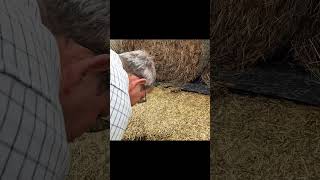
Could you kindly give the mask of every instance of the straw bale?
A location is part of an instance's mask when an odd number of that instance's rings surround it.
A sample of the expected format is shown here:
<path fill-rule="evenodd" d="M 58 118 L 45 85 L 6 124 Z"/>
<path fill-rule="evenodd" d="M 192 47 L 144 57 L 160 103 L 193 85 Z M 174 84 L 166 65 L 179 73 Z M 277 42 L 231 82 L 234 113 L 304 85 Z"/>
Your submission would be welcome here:
<path fill-rule="evenodd" d="M 157 81 L 168 81 L 178 83 L 182 83 L 189 82 L 195 79 L 200 76 L 202 72 L 207 65 L 209 60 L 210 52 L 210 47 L 209 40 L 111 40 L 111 47 L 115 52 L 120 53 L 141 49 L 147 51 L 151 55 L 155 57 L 154 59 L 157 73 Z"/>

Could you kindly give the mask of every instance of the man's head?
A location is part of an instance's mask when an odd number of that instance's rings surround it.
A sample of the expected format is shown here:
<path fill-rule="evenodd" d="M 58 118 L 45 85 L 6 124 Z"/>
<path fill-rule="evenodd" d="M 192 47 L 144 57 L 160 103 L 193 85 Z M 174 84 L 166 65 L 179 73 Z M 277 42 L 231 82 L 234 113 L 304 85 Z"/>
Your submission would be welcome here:
<path fill-rule="evenodd" d="M 72 139 L 79 136 L 89 128 L 94 126 L 96 124 L 96 120 L 98 116 L 104 113 L 108 110 L 107 93 L 106 85 L 107 87 L 106 77 L 107 68 L 109 65 L 109 56 L 105 54 L 96 56 L 89 50 L 73 42 L 62 43 L 64 42 L 58 42 L 60 48 L 64 47 L 68 52 L 62 54 L 61 59 L 62 74 L 60 92 L 60 101 L 64 112 L 64 116 L 66 123 L 66 128 L 70 129 L 68 133 L 72 132 L 74 134 L 69 134 L 69 138 Z M 76 130 L 71 130 L 74 128 L 80 128 Z M 77 122 L 76 127 L 74 122 Z M 60 52 L 64 52 L 62 49 Z"/>
<path fill-rule="evenodd" d="M 126 52 L 121 54 L 119 54 L 119 56 L 123 64 L 124 69 L 125 69 L 128 74 L 129 78 L 129 92 L 131 103 L 132 106 L 139 102 L 144 98 L 146 98 L 146 93 L 150 92 L 152 84 L 155 82 L 156 78 L 156 74 L 155 65 L 153 59 L 152 55 L 151 57 L 147 52 L 141 50 L 137 50 L 137 51 Z"/>
<path fill-rule="evenodd" d="M 62 36 L 68 39 L 73 39 L 77 43 L 84 47 L 86 47 L 97 54 L 102 54 L 108 52 L 110 47 L 109 43 L 110 37 L 110 0 L 38 0 L 40 7 L 42 20 L 44 24 L 48 27 L 53 34 L 57 36 Z"/>
<path fill-rule="evenodd" d="M 40 4 L 41 13 L 43 21 L 50 31 L 55 35 L 60 53 L 60 61 L 62 74 L 60 92 L 60 101 L 63 109 L 69 141 L 80 135 L 91 127 L 95 125 L 97 117 L 101 114 L 109 110 L 107 99 L 107 80 L 109 64 L 109 57 L 104 53 L 109 53 L 109 37 L 109 20 L 110 14 L 109 1 L 101 0 L 38 0 Z"/>

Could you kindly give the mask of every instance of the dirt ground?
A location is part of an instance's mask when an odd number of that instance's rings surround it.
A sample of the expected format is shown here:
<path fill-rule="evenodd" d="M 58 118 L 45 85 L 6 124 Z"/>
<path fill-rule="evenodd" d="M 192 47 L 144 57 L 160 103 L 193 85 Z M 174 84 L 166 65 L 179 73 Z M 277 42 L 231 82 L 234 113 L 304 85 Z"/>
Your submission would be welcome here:
<path fill-rule="evenodd" d="M 147 95 L 147 102 L 133 106 L 133 112 L 127 129 L 124 135 L 124 140 L 210 140 L 210 96 L 195 93 L 179 91 L 178 89 L 159 87 L 155 87 L 151 93 Z"/>
<path fill-rule="evenodd" d="M 75 142 L 70 144 L 71 154 L 71 161 L 69 174 L 66 180 L 109 180 L 110 178 L 109 161 L 110 163 L 109 150 L 109 130 L 105 130 L 100 132 L 92 133 L 86 133 L 81 136 L 75 140 Z"/>
<path fill-rule="evenodd" d="M 211 131 L 211 179 L 314 179 L 320 179 L 320 108 L 298 104 L 284 100 L 278 100 L 262 97 L 242 96 L 234 94 L 228 94 L 223 97 L 216 98 L 213 109 L 213 119 Z"/>

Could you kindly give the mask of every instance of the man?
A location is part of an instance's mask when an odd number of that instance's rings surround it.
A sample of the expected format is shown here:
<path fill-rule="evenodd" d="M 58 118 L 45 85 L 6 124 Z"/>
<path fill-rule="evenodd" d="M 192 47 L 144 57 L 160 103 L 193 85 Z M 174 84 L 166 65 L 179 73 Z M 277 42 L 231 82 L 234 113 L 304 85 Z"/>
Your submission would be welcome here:
<path fill-rule="evenodd" d="M 106 90 L 107 84 L 107 69 L 109 65 L 109 61 L 104 61 L 107 59 L 97 55 L 109 52 L 107 41 L 109 41 L 109 16 L 110 14 L 108 9 L 110 1 L 100 0 L 70 0 L 66 1 L 60 0 L 37 0 L 42 3 L 41 8 L 42 19 L 45 24 L 55 36 L 60 54 L 60 61 L 62 69 L 62 81 L 60 95 L 60 99 L 64 114 L 68 140 L 72 140 L 80 135 L 96 124 L 97 116 L 107 111 L 107 94 Z"/>
<path fill-rule="evenodd" d="M 155 82 L 156 76 L 155 66 L 152 57 L 145 52 L 140 50 L 123 53 L 119 55 L 112 50 L 110 50 L 110 69 L 111 67 L 110 76 L 110 140 L 121 140 L 125 131 L 126 130 L 131 113 L 131 107 L 142 100 L 151 89 L 152 84 Z"/>
<path fill-rule="evenodd" d="M 0 0 L 0 6 L 0 136 L 0 179 L 64 179 L 68 172 L 69 160 L 69 153 L 68 142 L 79 136 L 95 123 L 96 117 L 103 111 L 107 110 L 107 104 L 105 82 L 109 56 L 103 54 L 108 47 L 103 47 L 110 36 L 108 27 L 109 21 L 109 4 L 104 0 L 37 0 Z"/>

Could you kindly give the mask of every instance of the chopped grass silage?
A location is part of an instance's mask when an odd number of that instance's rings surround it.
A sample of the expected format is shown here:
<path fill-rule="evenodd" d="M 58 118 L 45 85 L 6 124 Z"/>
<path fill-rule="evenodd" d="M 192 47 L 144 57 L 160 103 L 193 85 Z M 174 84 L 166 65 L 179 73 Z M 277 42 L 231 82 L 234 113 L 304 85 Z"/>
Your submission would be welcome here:
<path fill-rule="evenodd" d="M 156 87 L 147 97 L 147 102 L 133 106 L 133 112 L 127 129 L 124 136 L 124 140 L 202 140 L 210 140 L 210 97 L 208 96 L 195 93 L 185 92 L 170 88 L 162 88 Z"/>
<path fill-rule="evenodd" d="M 69 173 L 66 179 L 69 180 L 92 180 L 101 179 L 110 180 L 110 160 L 109 137 L 109 130 L 104 130 L 106 131 L 102 131 L 94 133 L 84 133 L 81 137 L 77 138 L 74 142 L 70 144 L 71 154 L 71 161 L 70 166 Z"/>
<path fill-rule="evenodd" d="M 288 101 L 271 99 L 263 97 L 242 96 L 231 94 L 215 99 L 215 107 L 213 107 L 213 114 L 211 128 L 211 179 L 320 179 L 320 108 L 296 104 Z"/>

